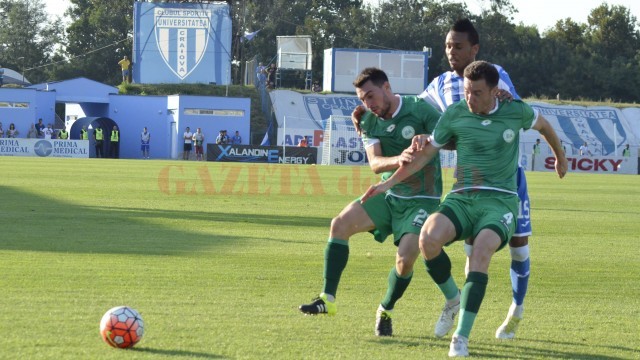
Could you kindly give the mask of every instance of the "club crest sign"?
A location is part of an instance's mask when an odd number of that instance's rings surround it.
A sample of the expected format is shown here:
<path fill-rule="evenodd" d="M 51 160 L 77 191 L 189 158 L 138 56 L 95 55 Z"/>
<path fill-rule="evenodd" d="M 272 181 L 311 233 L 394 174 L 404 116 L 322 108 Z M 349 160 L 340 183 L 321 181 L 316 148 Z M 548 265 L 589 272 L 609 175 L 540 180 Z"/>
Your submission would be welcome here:
<path fill-rule="evenodd" d="M 163 60 L 175 75 L 182 79 L 188 76 L 200 63 L 206 51 L 209 39 L 209 32 L 211 25 L 211 11 L 203 9 L 177 9 L 155 8 L 154 13 L 155 33 L 157 45 Z"/>
<path fill-rule="evenodd" d="M 179 2 L 152 2 L 134 1 L 134 17 L 132 67 L 133 82 L 149 84 L 170 83 L 195 83 L 225 85 L 230 83 L 231 71 L 232 25 L 229 5 L 225 2 L 190 3 Z"/>

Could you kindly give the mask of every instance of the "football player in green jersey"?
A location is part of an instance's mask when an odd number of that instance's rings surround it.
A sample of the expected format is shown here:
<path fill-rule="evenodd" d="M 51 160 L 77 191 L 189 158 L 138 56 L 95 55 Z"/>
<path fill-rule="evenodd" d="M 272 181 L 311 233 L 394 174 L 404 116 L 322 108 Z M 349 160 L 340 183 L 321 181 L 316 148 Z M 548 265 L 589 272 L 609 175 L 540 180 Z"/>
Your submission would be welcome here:
<path fill-rule="evenodd" d="M 424 221 L 437 207 L 442 194 L 441 169 L 438 157 L 431 161 L 425 162 L 417 172 L 399 182 L 385 194 L 381 194 L 362 204 L 359 199 L 350 203 L 332 221 L 327 245 L 325 249 L 324 286 L 320 296 L 311 303 L 299 306 L 299 310 L 306 314 L 336 314 L 335 296 L 341 275 L 348 261 L 349 249 L 349 238 L 356 233 L 371 232 L 377 241 L 382 242 L 391 234 L 397 247 L 396 265 L 391 269 L 388 278 L 388 290 L 377 311 L 375 333 L 379 336 L 392 336 L 391 312 L 411 281 L 414 263 L 419 256 L 418 239 Z M 410 146 L 413 137 L 418 134 L 431 134 L 440 116 L 439 112 L 431 105 L 414 96 L 394 95 L 385 72 L 376 68 L 365 68 L 354 81 L 357 95 L 364 105 L 354 110 L 354 116 L 361 117 L 361 135 L 371 169 L 385 180 L 403 163 L 409 163 L 413 158 Z"/>
<path fill-rule="evenodd" d="M 451 275 L 451 263 L 443 247 L 453 241 L 467 239 L 469 250 L 469 272 L 461 294 L 461 313 L 450 345 L 449 356 L 468 356 L 468 339 L 487 286 L 489 265 L 492 255 L 506 245 L 514 231 L 518 208 L 516 173 L 520 130 L 532 128 L 538 131 L 549 144 L 556 158 L 555 169 L 561 179 L 567 173 L 567 162 L 558 137 L 548 121 L 527 104 L 521 101 L 499 102 L 496 97 L 499 74 L 493 65 L 484 61 L 475 61 L 464 69 L 464 87 L 465 99 L 449 107 L 442 116 L 427 144 L 414 143 L 414 157 L 411 162 L 405 163 L 387 180 L 371 187 L 361 199 L 365 202 L 377 196 L 412 174 L 437 155 L 439 148 L 450 141 L 455 141 L 458 153 L 458 178 L 452 190 L 434 214 L 427 219 L 420 234 L 419 245 L 430 275 L 447 299 L 457 296 L 459 290 Z"/>

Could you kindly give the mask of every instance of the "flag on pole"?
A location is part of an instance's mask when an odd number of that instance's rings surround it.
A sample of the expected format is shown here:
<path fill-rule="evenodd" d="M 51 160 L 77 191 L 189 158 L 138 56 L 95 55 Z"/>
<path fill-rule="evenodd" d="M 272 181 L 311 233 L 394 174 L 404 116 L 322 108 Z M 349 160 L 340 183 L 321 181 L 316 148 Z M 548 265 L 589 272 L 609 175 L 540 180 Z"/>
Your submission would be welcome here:
<path fill-rule="evenodd" d="M 258 33 L 261 29 L 254 32 L 247 32 L 246 30 L 242 38 L 240 39 L 243 41 L 247 41 L 247 42 L 252 40 Z"/>

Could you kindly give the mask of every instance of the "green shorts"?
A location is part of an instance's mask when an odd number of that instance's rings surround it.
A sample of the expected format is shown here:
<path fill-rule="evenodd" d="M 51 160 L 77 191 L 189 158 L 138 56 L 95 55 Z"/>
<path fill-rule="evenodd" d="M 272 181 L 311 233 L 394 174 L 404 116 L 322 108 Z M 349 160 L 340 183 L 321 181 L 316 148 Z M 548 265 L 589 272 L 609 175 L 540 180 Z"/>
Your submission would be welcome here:
<path fill-rule="evenodd" d="M 434 212 L 438 207 L 440 199 L 414 198 L 406 199 L 384 194 L 380 194 L 366 201 L 362 206 L 375 225 L 375 229 L 370 231 L 374 236 L 375 240 L 382 243 L 389 235 L 393 234 L 394 238 L 394 244 L 397 246 L 402 236 L 407 233 L 419 235 L 422 227 L 428 216 Z"/>
<path fill-rule="evenodd" d="M 517 195 L 495 191 L 482 190 L 469 192 L 449 193 L 445 199 L 437 210 L 452 221 L 456 230 L 456 240 L 461 240 L 469 238 L 474 238 L 482 229 L 490 229 L 497 233 L 501 240 L 501 244 L 498 250 L 502 249 L 507 243 L 512 236 L 515 230 L 515 224 L 518 213 L 519 199 Z"/>

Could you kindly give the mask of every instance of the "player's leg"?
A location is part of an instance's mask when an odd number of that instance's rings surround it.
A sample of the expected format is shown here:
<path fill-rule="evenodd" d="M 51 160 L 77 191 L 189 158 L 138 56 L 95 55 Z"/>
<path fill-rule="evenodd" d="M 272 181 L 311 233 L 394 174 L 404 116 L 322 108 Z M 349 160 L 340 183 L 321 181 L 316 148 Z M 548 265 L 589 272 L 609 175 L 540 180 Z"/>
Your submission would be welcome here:
<path fill-rule="evenodd" d="M 379 306 L 376 312 L 376 321 L 375 334 L 378 336 L 392 336 L 392 312 L 396 303 L 403 295 L 410 283 L 413 275 L 413 266 L 420 253 L 418 245 L 418 234 L 407 233 L 402 236 L 398 245 L 398 250 L 396 256 L 396 265 L 390 270 L 388 278 L 388 286 L 386 294 Z"/>
<path fill-rule="evenodd" d="M 512 258 L 511 264 L 510 275 L 512 287 L 513 297 L 507 316 L 505 320 L 496 331 L 496 338 L 505 339 L 511 339 L 515 337 L 515 332 L 523 317 L 524 305 L 524 300 L 527 291 L 530 273 L 530 264 L 528 239 L 531 234 L 530 204 L 528 193 L 527 184 L 523 169 L 519 166 L 517 175 L 518 195 L 520 201 L 515 233 L 509 242 L 511 258 Z"/>
<path fill-rule="evenodd" d="M 329 237 L 327 244 L 324 251 L 324 280 L 323 289 L 319 297 L 309 304 L 304 304 L 299 307 L 300 311 L 306 314 L 325 314 L 334 315 L 337 311 L 335 303 L 335 298 L 342 273 L 347 264 L 349 255 L 349 247 L 348 242 L 350 237 L 357 233 L 373 230 L 375 227 L 374 222 L 361 203 L 357 200 L 348 205 L 332 220 Z M 375 197 L 367 201 L 364 205 L 368 207 L 373 206 L 377 203 L 379 207 L 386 209 L 387 208 L 384 204 L 384 194 L 381 196 Z"/>
<path fill-rule="evenodd" d="M 461 309 L 457 327 L 452 338 L 450 346 L 449 356 L 453 357 L 460 356 L 468 356 L 468 339 L 475 320 L 484 297 L 488 281 L 488 270 L 491 259 L 494 253 L 506 245 L 514 232 L 518 206 L 518 198 L 513 195 L 490 192 L 484 192 L 476 195 L 468 209 L 470 213 L 480 215 L 471 219 L 473 226 L 473 232 L 478 234 L 473 236 L 473 246 L 470 250 L 469 263 L 469 272 L 464 286 L 461 292 Z"/>
<path fill-rule="evenodd" d="M 430 216 L 422 229 L 419 241 L 420 248 L 425 264 L 428 273 L 441 291 L 445 297 L 446 301 L 441 314 L 435 326 L 434 333 L 436 337 L 442 337 L 446 335 L 453 326 L 455 317 L 459 311 L 460 305 L 460 292 L 451 274 L 451 263 L 449 257 L 443 249 L 444 245 L 459 237 L 459 226 L 454 224 L 460 224 L 458 217 L 451 208 L 443 204 L 436 213 Z M 445 202 L 451 202 L 451 197 L 455 194 L 450 194 Z"/>
<path fill-rule="evenodd" d="M 437 209 L 440 201 L 433 199 L 404 199 L 389 197 L 387 201 L 391 210 L 392 224 L 395 245 L 398 246 L 395 266 L 389 271 L 387 292 L 376 313 L 376 336 L 392 336 L 392 330 L 391 315 L 397 301 L 401 298 L 411 282 L 415 262 L 420 254 L 418 242 L 421 229 L 427 217 Z"/>

